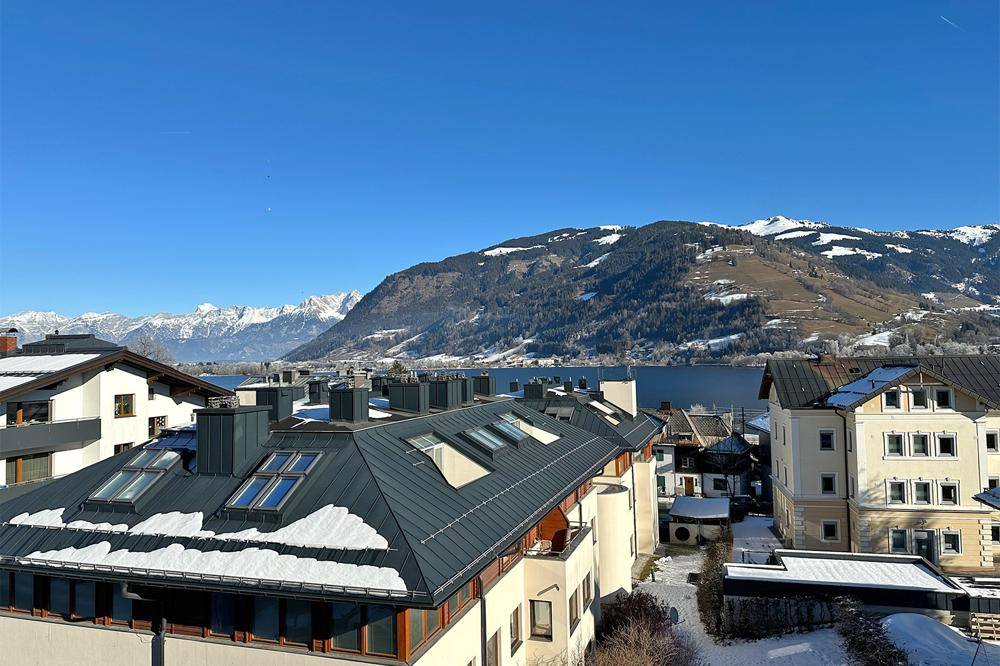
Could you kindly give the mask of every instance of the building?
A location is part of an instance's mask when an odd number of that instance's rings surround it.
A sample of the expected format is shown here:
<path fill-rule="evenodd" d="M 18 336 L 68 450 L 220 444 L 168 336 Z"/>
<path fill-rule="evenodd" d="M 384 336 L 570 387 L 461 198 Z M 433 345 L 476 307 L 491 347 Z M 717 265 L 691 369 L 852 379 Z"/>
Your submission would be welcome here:
<path fill-rule="evenodd" d="M 8 342 L 0 359 L 0 398 L 5 416 L 0 421 L 0 485 L 10 485 L 67 474 L 152 438 L 162 429 L 192 423 L 194 410 L 205 406 L 208 397 L 230 395 L 228 391 L 91 335 L 47 335 L 44 340 L 26 344 L 20 349 Z M 9 342 L 13 334 L 3 336 Z"/>
<path fill-rule="evenodd" d="M 643 414 L 631 416 L 596 398 L 611 413 L 574 399 L 573 415 L 557 419 L 528 401 L 480 395 L 463 405 L 461 379 L 390 382 L 387 405 L 370 402 L 368 388 L 331 388 L 328 412 L 297 401 L 288 415 L 283 404 L 199 409 L 196 425 L 165 431 L 138 450 L 126 451 L 47 484 L 45 488 L 0 503 L 0 644 L 13 645 L 31 662 L 74 663 L 82 653 L 105 664 L 209 663 L 218 664 L 311 663 L 530 664 L 586 651 L 599 624 L 599 599 L 631 588 L 642 524 L 654 522 L 637 480 L 644 473 L 652 490 L 652 451 L 638 432 L 658 432 Z M 573 423 L 589 413 L 598 416 L 581 427 Z"/>
<path fill-rule="evenodd" d="M 769 360 L 763 375 L 759 397 L 769 399 L 775 524 L 787 546 L 797 549 L 921 555 L 946 570 L 979 572 L 995 570 L 1000 552 L 1000 511 L 974 498 L 983 490 L 1000 484 L 1000 356 L 956 357 L 837 358 L 823 354 L 814 360 Z"/>

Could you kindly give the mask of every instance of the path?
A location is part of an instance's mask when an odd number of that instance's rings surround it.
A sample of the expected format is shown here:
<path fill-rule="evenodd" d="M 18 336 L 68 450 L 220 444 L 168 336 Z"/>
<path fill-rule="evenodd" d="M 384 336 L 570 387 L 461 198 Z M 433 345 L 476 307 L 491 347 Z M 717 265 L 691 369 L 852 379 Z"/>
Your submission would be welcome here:
<path fill-rule="evenodd" d="M 743 521 L 732 523 L 733 539 L 733 550 L 731 562 L 765 564 L 772 550 L 784 547 L 771 530 L 773 519 L 765 516 L 747 516 Z"/>

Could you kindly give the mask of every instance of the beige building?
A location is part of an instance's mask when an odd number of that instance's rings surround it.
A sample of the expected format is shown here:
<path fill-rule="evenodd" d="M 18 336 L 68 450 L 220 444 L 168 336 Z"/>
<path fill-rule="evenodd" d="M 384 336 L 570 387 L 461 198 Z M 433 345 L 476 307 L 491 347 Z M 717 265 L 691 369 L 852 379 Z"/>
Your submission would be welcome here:
<path fill-rule="evenodd" d="M 435 401 L 462 394 L 447 380 L 393 385 L 388 408 L 371 406 L 366 388 L 332 389 L 343 409 L 339 420 L 321 420 L 315 407 L 297 406 L 268 425 L 269 407 L 247 406 L 200 410 L 196 429 L 168 430 L 147 445 L 49 483 L 45 497 L 28 494 L 0 502 L 0 644 L 21 646 L 4 663 L 80 664 L 311 664 L 399 663 L 451 666 L 578 662 L 596 639 L 602 600 L 632 589 L 632 566 L 656 545 L 656 507 L 651 440 L 660 430 L 656 422 L 596 395 L 560 400 L 562 418 L 547 415 L 545 403 L 479 395 L 469 404 L 448 406 Z M 402 409 L 412 397 L 430 389 L 430 408 L 422 412 Z"/>
<path fill-rule="evenodd" d="M 1000 485 L 1000 358 L 994 356 L 960 357 L 839 358 L 823 355 L 814 360 L 777 360 L 768 362 L 761 386 L 761 397 L 769 399 L 775 524 L 789 548 L 920 555 L 949 571 L 996 572 L 1000 555 L 1000 513 L 972 497 L 985 489 Z"/>

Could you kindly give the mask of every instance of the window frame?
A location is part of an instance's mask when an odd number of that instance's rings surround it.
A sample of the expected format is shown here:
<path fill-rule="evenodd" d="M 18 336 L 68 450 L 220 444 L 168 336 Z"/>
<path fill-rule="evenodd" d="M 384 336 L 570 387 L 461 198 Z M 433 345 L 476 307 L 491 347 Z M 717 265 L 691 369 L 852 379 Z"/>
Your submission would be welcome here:
<path fill-rule="evenodd" d="M 521 623 L 522 621 L 522 604 L 519 602 L 510 615 L 510 652 L 511 656 L 515 655 L 523 644 Z"/>
<path fill-rule="evenodd" d="M 909 390 L 910 397 L 909 404 L 911 410 L 926 410 L 930 408 L 930 397 L 928 389 L 922 386 L 912 387 Z M 918 405 L 914 399 L 914 395 L 919 392 L 923 393 L 924 399 L 923 398 L 924 405 Z"/>
<path fill-rule="evenodd" d="M 137 416 L 136 415 L 135 393 L 130 394 L 115 394 L 114 399 L 114 418 L 128 418 Z M 130 413 L 124 413 L 124 406 L 125 400 L 119 400 L 127 398 L 130 402 Z"/>
<path fill-rule="evenodd" d="M 818 443 L 819 451 L 824 452 L 832 452 L 836 451 L 836 431 L 833 429 L 823 428 L 818 430 Z M 824 447 L 823 442 L 823 435 L 829 435 L 829 447 Z"/>
<path fill-rule="evenodd" d="M 909 543 L 909 533 L 907 529 L 903 528 L 889 528 L 888 533 L 889 542 L 888 543 L 888 549 L 890 554 L 907 554 L 910 552 Z M 902 534 L 903 538 L 903 543 L 902 550 L 894 549 L 893 536 L 895 534 Z"/>
<path fill-rule="evenodd" d="M 890 389 L 882 392 L 882 403 L 883 411 L 897 411 L 901 409 L 901 393 L 899 389 Z M 889 395 L 895 395 L 896 405 L 889 405 Z"/>
<path fill-rule="evenodd" d="M 912 503 L 916 505 L 928 505 L 933 504 L 933 485 L 931 481 L 920 480 L 912 481 L 913 493 Z M 919 500 L 917 491 L 918 487 L 926 487 L 927 491 L 927 500 L 923 501 Z"/>
<path fill-rule="evenodd" d="M 577 588 L 571 594 L 568 601 L 568 611 L 569 631 L 571 635 L 580 623 L 581 617 L 579 599 L 579 589 Z"/>
<path fill-rule="evenodd" d="M 553 641 L 553 628 L 552 601 L 529 599 L 529 611 L 530 615 L 529 624 L 529 636 L 534 640 Z M 542 626 L 537 621 L 536 606 L 540 608 L 547 608 L 548 618 L 547 633 L 541 633 L 536 631 L 537 627 Z"/>
<path fill-rule="evenodd" d="M 984 439 L 984 444 L 987 454 L 1000 454 L 1000 431 L 990 430 L 991 431 L 986 431 Z M 992 450 L 990 447 L 989 441 L 992 434 L 994 442 Z"/>
<path fill-rule="evenodd" d="M 961 532 L 960 530 L 955 530 L 945 529 L 941 531 L 941 544 L 940 549 L 941 555 L 949 555 L 947 556 L 960 555 L 963 553 L 963 546 Z M 948 537 L 957 537 L 957 548 L 952 550 L 947 547 Z"/>
<path fill-rule="evenodd" d="M 820 495 L 837 495 L 837 473 L 820 473 Z M 832 488 L 829 492 L 824 489 L 824 483 L 826 479 L 832 479 Z"/>
<path fill-rule="evenodd" d="M 841 537 L 840 520 L 836 519 L 824 519 L 820 521 L 820 532 L 821 542 L 826 543 L 840 543 Z M 836 535 L 832 538 L 828 537 L 826 533 L 826 528 L 832 525 Z"/>
<path fill-rule="evenodd" d="M 935 433 L 935 453 L 936 457 L 955 459 L 959 458 L 958 451 L 958 439 L 956 433 L 948 432 Z M 941 453 L 941 439 L 951 439 L 952 443 L 952 454 L 945 454 Z"/>
<path fill-rule="evenodd" d="M 961 502 L 960 487 L 958 481 L 943 481 L 938 483 L 938 504 L 945 506 L 960 506 Z M 955 500 L 954 502 L 945 502 L 945 488 L 954 488 Z"/>
<path fill-rule="evenodd" d="M 933 388 L 934 394 L 934 406 L 935 410 L 954 410 L 955 406 L 954 391 L 950 387 L 938 386 Z M 939 395 L 945 393 L 948 397 L 948 404 L 943 406 L 940 404 Z"/>
<path fill-rule="evenodd" d="M 908 490 L 906 481 L 899 480 L 887 479 L 886 482 L 886 505 L 904 505 L 908 503 L 907 500 Z M 902 489 L 901 498 L 899 501 L 893 499 L 893 487 L 898 487 Z"/>
<path fill-rule="evenodd" d="M 324 452 L 311 450 L 279 450 L 271 451 L 230 497 L 224 506 L 228 509 L 245 511 L 280 512 L 304 481 L 307 476 L 319 464 Z M 282 482 L 289 479 L 293 481 L 292 485 L 274 506 L 261 506 Z M 264 479 L 263 485 L 247 502 L 235 503 L 259 479 Z M 313 456 L 312 460 L 303 471 L 291 471 L 303 456 Z M 288 456 L 277 468 L 268 471 L 267 467 L 279 456 Z"/>
<path fill-rule="evenodd" d="M 106 504 L 133 504 L 155 487 L 165 474 L 179 463 L 181 459 L 180 454 L 170 449 L 152 449 L 145 447 L 141 447 L 136 455 L 132 457 L 130 461 L 117 470 L 87 497 L 87 501 L 91 501 Z M 123 484 L 107 497 L 98 497 L 98 494 L 110 486 L 121 475 L 132 472 L 132 478 Z M 154 475 L 153 479 L 142 488 L 139 492 L 128 498 L 120 497 L 142 477 L 150 474 Z M 155 466 L 156 463 L 166 458 L 171 453 L 174 458 L 165 466 Z M 140 459 L 150 452 L 155 454 L 147 463 L 137 464 Z"/>
<path fill-rule="evenodd" d="M 907 439 L 904 434 L 893 431 L 884 434 L 884 454 L 886 458 L 901 458 L 907 456 Z M 893 453 L 890 448 L 890 443 L 894 438 L 898 438 L 899 444 L 899 453 Z"/>
<path fill-rule="evenodd" d="M 927 458 L 933 456 L 932 438 L 930 433 L 917 432 L 915 433 L 910 433 L 909 442 L 909 457 L 920 458 Z M 925 449 L 923 453 L 917 453 L 915 444 L 918 437 L 923 438 Z"/>

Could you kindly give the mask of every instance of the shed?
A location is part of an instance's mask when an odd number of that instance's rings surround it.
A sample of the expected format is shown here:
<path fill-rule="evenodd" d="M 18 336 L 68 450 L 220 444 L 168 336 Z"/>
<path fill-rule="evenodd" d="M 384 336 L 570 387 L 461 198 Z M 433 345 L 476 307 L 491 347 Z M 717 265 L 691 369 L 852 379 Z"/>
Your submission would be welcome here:
<path fill-rule="evenodd" d="M 729 522 L 730 512 L 730 499 L 725 497 L 715 498 L 704 498 L 685 496 L 680 496 L 675 499 L 670 511 L 670 541 L 676 543 L 699 544 L 705 541 L 719 538 Z"/>

